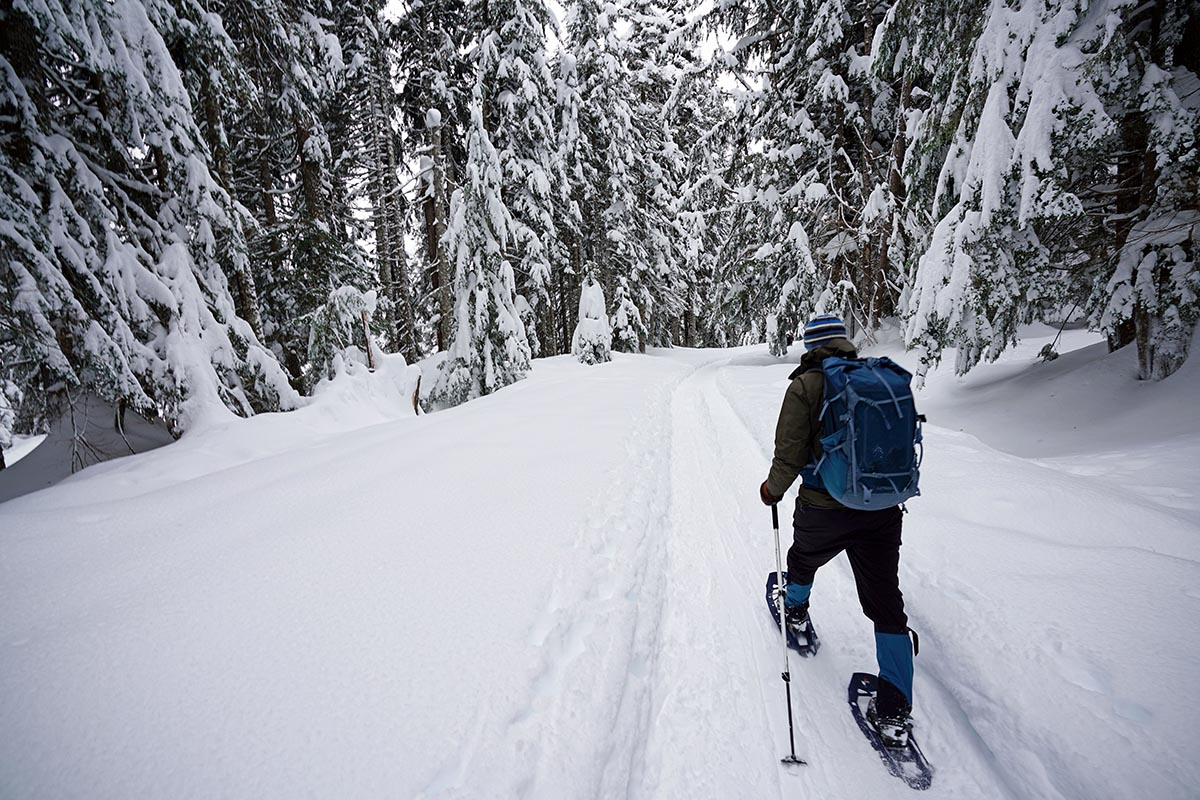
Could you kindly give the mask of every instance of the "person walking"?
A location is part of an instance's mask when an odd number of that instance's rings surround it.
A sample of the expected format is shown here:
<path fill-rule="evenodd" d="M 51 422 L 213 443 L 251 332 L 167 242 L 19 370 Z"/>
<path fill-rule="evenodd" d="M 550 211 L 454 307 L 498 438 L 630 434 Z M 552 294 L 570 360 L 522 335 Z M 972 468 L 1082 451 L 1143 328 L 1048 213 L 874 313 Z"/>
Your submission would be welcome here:
<path fill-rule="evenodd" d="M 769 474 L 759 489 L 762 502 L 769 506 L 778 504 L 798 476 L 802 479 L 794 514 L 794 539 L 787 553 L 787 584 L 784 602 L 786 624 L 801 643 L 809 637 L 809 603 L 816 571 L 843 551 L 848 555 L 863 612 L 874 624 L 878 671 L 877 693 L 866 714 L 887 747 L 907 746 L 912 706 L 913 651 L 898 575 L 903 513 L 899 505 L 873 510 L 861 510 L 843 505 L 824 488 L 817 467 L 822 457 L 822 411 L 825 404 L 825 377 L 821 365 L 828 357 L 857 358 L 857 351 L 848 339 L 844 322 L 833 314 L 823 314 L 812 319 L 803 330 L 804 354 L 797 369 L 791 374 L 776 427 L 774 455 Z"/>

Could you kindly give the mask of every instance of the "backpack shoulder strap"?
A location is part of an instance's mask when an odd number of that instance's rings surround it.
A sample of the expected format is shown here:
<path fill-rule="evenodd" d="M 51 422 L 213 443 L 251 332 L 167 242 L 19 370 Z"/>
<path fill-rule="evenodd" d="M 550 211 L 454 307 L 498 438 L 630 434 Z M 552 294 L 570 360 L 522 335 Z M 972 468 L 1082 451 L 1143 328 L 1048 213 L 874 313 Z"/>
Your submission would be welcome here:
<path fill-rule="evenodd" d="M 816 372 L 824 374 L 824 360 L 814 365 L 806 366 L 798 366 L 789 376 L 789 380 L 794 380 L 805 374 Z M 832 358 L 837 358 L 837 356 L 833 356 Z"/>

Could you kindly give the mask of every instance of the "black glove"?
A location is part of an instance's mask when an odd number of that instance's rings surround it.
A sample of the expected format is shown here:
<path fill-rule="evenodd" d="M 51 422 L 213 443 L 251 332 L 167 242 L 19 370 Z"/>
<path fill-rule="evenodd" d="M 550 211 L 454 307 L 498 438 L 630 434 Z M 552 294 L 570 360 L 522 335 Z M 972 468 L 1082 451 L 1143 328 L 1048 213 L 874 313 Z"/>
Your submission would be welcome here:
<path fill-rule="evenodd" d="M 769 506 L 773 506 L 780 502 L 783 498 L 774 496 L 769 492 L 767 481 L 764 481 L 760 487 L 760 498 L 765 505 Z"/>

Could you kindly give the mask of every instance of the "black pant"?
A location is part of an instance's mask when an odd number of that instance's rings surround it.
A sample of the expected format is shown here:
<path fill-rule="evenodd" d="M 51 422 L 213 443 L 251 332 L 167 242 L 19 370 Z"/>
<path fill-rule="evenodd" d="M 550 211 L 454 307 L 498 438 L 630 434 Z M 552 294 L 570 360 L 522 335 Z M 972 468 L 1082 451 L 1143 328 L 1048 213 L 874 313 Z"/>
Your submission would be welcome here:
<path fill-rule="evenodd" d="M 845 550 L 854 574 L 859 600 L 865 615 L 874 622 L 876 633 L 906 634 L 908 630 L 902 595 L 899 587 L 898 574 L 903 512 L 897 507 L 875 511 L 864 511 L 845 508 L 827 509 L 797 504 L 794 518 L 794 542 L 787 552 L 788 583 L 812 585 L 816 570 Z"/>

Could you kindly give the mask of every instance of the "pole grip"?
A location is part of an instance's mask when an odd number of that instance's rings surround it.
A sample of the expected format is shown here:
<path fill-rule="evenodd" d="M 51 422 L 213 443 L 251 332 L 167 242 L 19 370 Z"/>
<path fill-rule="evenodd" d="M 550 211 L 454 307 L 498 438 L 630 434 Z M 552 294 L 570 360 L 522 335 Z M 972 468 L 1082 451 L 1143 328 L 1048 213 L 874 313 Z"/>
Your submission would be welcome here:
<path fill-rule="evenodd" d="M 773 504 L 771 507 L 773 526 L 777 532 L 779 528 L 779 524 L 777 504 Z"/>

